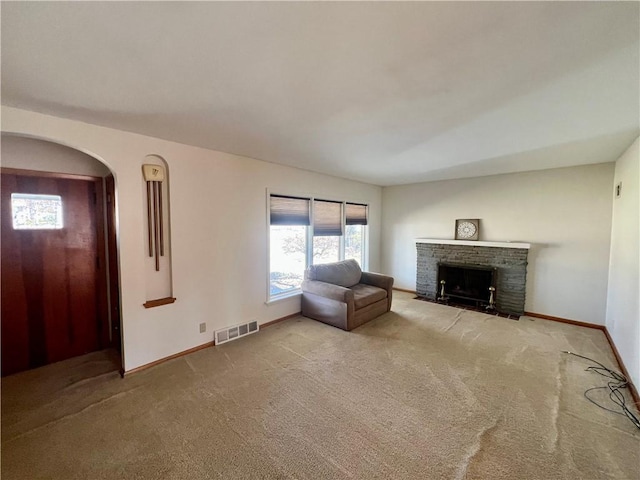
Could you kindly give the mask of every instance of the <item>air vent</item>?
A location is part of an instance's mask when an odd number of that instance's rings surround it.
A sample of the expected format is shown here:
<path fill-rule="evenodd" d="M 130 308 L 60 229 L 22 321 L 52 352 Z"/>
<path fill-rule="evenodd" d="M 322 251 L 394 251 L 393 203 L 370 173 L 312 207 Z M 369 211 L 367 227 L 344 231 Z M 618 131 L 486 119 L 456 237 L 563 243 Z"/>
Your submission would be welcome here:
<path fill-rule="evenodd" d="M 218 345 L 259 331 L 259 326 L 257 321 L 252 321 L 247 323 L 226 328 L 215 332 L 215 344 Z"/>

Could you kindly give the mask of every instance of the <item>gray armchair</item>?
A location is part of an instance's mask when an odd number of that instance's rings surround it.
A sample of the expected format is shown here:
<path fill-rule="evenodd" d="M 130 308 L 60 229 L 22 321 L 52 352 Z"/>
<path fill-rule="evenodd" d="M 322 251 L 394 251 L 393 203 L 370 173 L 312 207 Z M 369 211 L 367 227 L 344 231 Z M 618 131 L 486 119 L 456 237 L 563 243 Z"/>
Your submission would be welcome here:
<path fill-rule="evenodd" d="M 346 260 L 341 262 L 311 266 L 305 272 L 305 279 L 302 284 L 302 311 L 303 315 L 348 331 L 353 329 L 391 310 L 393 278 L 385 275 L 367 272 L 362 272 L 356 260 Z"/>

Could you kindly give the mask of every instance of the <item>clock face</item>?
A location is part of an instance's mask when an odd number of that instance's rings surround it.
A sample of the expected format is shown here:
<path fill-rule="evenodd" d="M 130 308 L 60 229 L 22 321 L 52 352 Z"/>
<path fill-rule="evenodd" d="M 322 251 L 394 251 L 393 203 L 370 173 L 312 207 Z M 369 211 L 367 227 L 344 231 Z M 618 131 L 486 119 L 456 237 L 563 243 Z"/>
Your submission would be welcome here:
<path fill-rule="evenodd" d="M 467 221 L 463 221 L 458 224 L 457 230 L 457 234 L 459 239 L 464 239 L 473 238 L 477 232 L 477 228 L 475 224 Z"/>

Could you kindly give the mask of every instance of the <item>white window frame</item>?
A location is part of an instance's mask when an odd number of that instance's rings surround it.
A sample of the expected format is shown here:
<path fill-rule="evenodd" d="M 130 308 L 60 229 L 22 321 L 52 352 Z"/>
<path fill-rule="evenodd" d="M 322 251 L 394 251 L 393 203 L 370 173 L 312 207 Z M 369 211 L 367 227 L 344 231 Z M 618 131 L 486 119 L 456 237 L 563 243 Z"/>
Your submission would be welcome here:
<path fill-rule="evenodd" d="M 369 208 L 371 203 L 360 200 L 346 199 L 348 200 L 334 199 L 323 194 L 313 195 L 298 192 L 294 193 L 291 192 L 273 191 L 266 189 L 266 235 L 267 239 L 266 246 L 266 304 L 270 304 L 301 295 L 302 292 L 300 288 L 272 296 L 270 293 L 271 289 L 271 250 L 270 199 L 271 195 L 278 195 L 305 198 L 310 200 L 310 224 L 307 228 L 307 237 L 306 260 L 305 269 L 313 264 L 313 228 L 314 200 L 321 200 L 332 201 L 342 203 L 342 219 L 343 233 L 340 237 L 339 249 L 339 261 L 344 260 L 345 250 L 345 243 L 344 238 L 346 226 L 346 203 L 357 203 L 365 205 Z M 367 271 L 369 263 L 369 242 L 368 225 L 364 225 L 363 233 L 362 260 L 362 270 Z"/>

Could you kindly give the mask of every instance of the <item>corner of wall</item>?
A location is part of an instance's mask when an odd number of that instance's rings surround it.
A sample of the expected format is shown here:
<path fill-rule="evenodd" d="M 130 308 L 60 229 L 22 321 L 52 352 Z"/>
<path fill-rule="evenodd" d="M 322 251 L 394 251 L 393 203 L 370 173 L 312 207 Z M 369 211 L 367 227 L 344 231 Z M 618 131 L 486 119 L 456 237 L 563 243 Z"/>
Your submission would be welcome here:
<path fill-rule="evenodd" d="M 639 278 L 640 270 L 640 249 L 638 237 L 640 229 L 640 158 L 640 136 L 620 157 L 616 162 L 612 192 L 614 196 L 612 218 L 611 239 L 606 314 L 606 327 L 634 384 L 640 385 L 640 310 L 639 306 L 640 288 Z"/>

